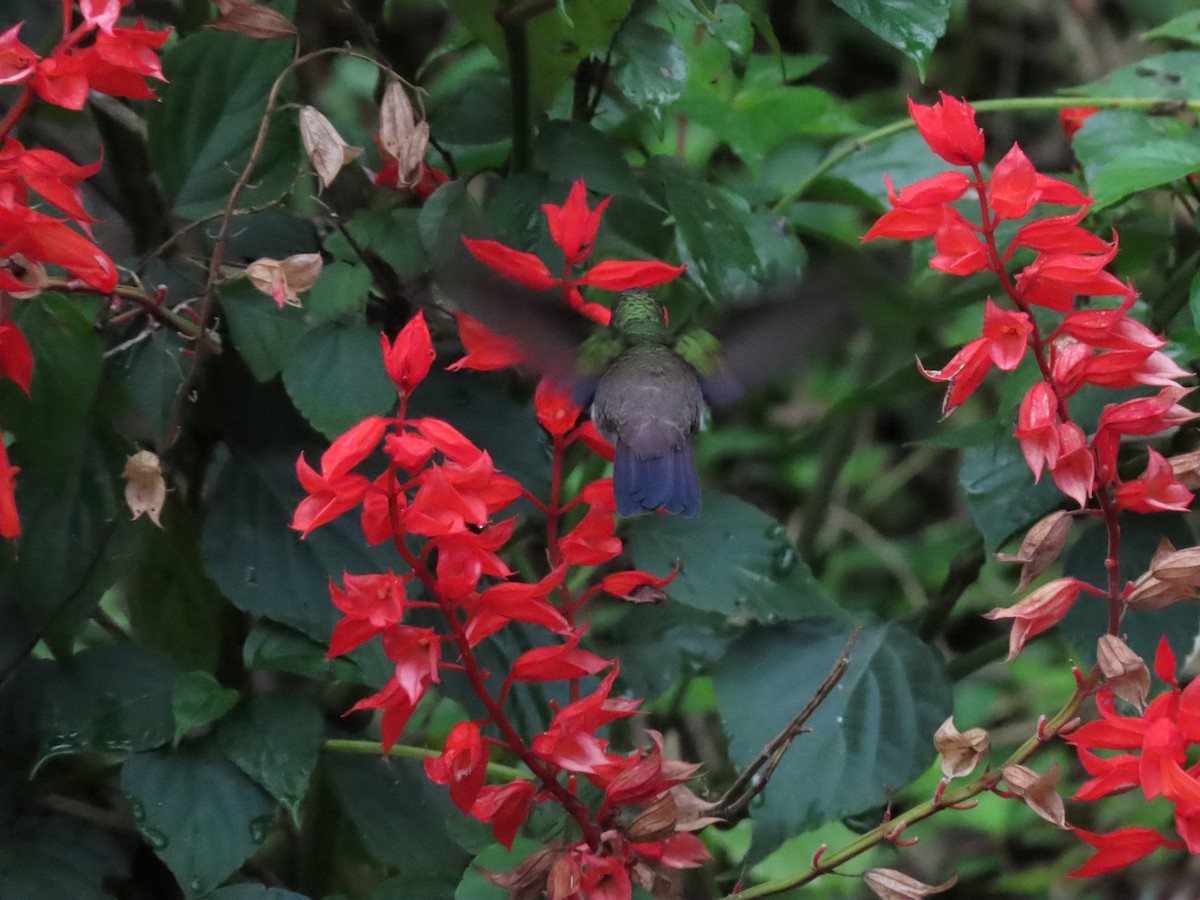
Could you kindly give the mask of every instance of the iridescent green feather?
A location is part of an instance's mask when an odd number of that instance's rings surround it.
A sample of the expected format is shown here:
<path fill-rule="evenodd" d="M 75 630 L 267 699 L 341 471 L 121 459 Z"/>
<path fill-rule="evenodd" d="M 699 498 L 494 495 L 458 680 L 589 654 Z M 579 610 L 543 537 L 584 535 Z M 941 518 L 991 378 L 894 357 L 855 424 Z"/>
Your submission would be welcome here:
<path fill-rule="evenodd" d="M 674 344 L 674 350 L 705 379 L 711 377 L 725 365 L 725 360 L 721 345 L 717 338 L 705 329 L 693 328 L 681 333 Z"/>

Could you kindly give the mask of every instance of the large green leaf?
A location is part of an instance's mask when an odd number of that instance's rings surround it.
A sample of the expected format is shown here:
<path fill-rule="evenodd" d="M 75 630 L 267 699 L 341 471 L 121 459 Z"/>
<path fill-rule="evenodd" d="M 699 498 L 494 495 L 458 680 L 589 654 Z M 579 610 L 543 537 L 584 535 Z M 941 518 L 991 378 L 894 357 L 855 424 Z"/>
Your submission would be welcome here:
<path fill-rule="evenodd" d="M 915 130 L 906 130 L 857 150 L 836 164 L 829 172 L 827 177 L 841 179 L 848 182 L 864 194 L 877 201 L 879 212 L 887 207 L 887 190 L 883 175 L 888 175 L 898 189 L 944 171 L 946 164 L 932 152 Z"/>
<path fill-rule="evenodd" d="M 586 123 L 567 121 L 551 121 L 541 126 L 535 144 L 535 150 L 540 165 L 551 178 L 566 181 L 584 178 L 590 190 L 603 194 L 625 195 L 639 199 L 647 199 L 621 151 L 606 135 Z"/>
<path fill-rule="evenodd" d="M 681 97 L 686 86 L 688 74 L 688 60 L 682 44 L 670 33 L 639 19 L 627 22 L 616 37 L 615 48 L 622 62 L 616 67 L 616 84 L 634 106 L 647 113 L 656 121 L 661 120 L 663 110 Z"/>
<path fill-rule="evenodd" d="M 218 738 L 222 750 L 238 767 L 282 804 L 298 828 L 300 823 L 299 808 L 307 792 L 310 778 L 317 763 L 324 725 L 320 711 L 303 696 L 280 693 L 254 697 L 244 706 L 222 721 L 218 729 Z"/>
<path fill-rule="evenodd" d="M 985 444 L 965 449 L 959 473 L 959 484 L 964 494 L 968 509 L 985 542 L 985 549 L 990 556 L 1015 532 L 1036 521 L 1060 504 L 1064 498 L 1047 474 L 1036 484 L 1017 442 L 1007 430 L 993 429 L 992 438 Z"/>
<path fill-rule="evenodd" d="M 677 244 L 681 261 L 688 265 L 688 275 L 714 300 L 721 301 L 732 296 L 744 296 L 755 292 L 758 258 L 748 232 L 748 210 L 735 205 L 731 195 L 720 190 L 671 159 L 658 158 L 653 161 L 654 170 L 663 179 L 668 207 L 675 219 Z"/>
<path fill-rule="evenodd" d="M 1070 89 L 1068 94 L 1084 96 L 1121 96 L 1169 100 L 1187 100 L 1200 94 L 1200 50 L 1184 50 L 1143 59 L 1116 69 L 1094 82 Z"/>
<path fill-rule="evenodd" d="M 255 140 L 272 83 L 292 60 L 291 42 L 257 40 L 239 35 L 205 30 L 188 35 L 163 57 L 163 69 L 168 82 L 160 91 L 161 101 L 148 109 L 148 142 L 155 170 L 177 216 L 196 219 L 223 208 Z M 276 113 L 254 173 L 240 199 L 240 206 L 259 206 L 282 195 L 290 186 L 300 165 L 301 155 L 294 113 Z"/>
<path fill-rule="evenodd" d="M 42 709 L 41 732 L 45 756 L 82 751 L 138 751 L 156 748 L 170 740 L 174 730 L 171 701 L 176 672 L 164 659 L 133 643 L 91 647 L 65 659 L 57 668 L 47 687 Z"/>
<path fill-rule="evenodd" d="M 751 505 L 729 495 L 706 492 L 703 496 L 703 512 L 699 517 L 654 516 L 631 520 L 626 535 L 626 549 L 637 568 L 659 575 L 668 574 L 679 560 L 680 573 L 666 589 L 672 601 L 743 620 L 773 621 L 778 618 L 792 619 L 820 615 L 840 615 L 837 605 L 823 594 L 808 567 L 797 555 L 781 524 Z"/>
<path fill-rule="evenodd" d="M 1187 176 L 1200 169 L 1200 137 L 1188 123 L 1172 117 L 1148 116 L 1140 112 L 1125 110 L 1111 110 L 1094 113 L 1075 136 L 1072 146 L 1082 165 L 1096 208 L 1116 202 L 1133 193 L 1163 185 Z"/>
<path fill-rule="evenodd" d="M 42 816 L 18 819 L 0 832 L 0 896 L 22 900 L 111 900 L 112 894 L 105 890 L 104 879 L 128 877 L 128 862 L 126 854 L 114 838 L 98 830 L 91 830 L 68 820 Z"/>
<path fill-rule="evenodd" d="M 186 897 L 201 897 L 213 890 L 259 848 L 272 825 L 272 802 L 268 795 L 219 752 L 215 739 L 173 750 L 131 754 L 122 768 L 121 784 L 140 835 L 174 874 Z"/>
<path fill-rule="evenodd" d="M 1182 14 L 1148 31 L 1144 32 L 1141 36 L 1143 40 L 1172 40 L 1194 45 L 1200 45 L 1200 10 L 1194 10 Z"/>
<path fill-rule="evenodd" d="M 226 463 L 216 483 L 204 529 L 202 549 L 208 573 L 227 598 L 239 609 L 293 626 L 318 641 L 327 641 L 338 614 L 329 600 L 328 582 L 347 571 L 356 574 L 403 569 L 403 562 L 388 544 L 374 549 L 367 547 L 356 517 L 348 514 L 314 531 L 303 541 L 288 526 L 295 508 L 304 495 L 293 472 L 299 447 L 293 452 L 283 451 L 250 455 L 236 454 Z"/>
<path fill-rule="evenodd" d="M 322 760 L 322 769 L 341 808 L 354 824 L 368 849 L 380 862 L 400 867 L 411 884 L 421 883 L 422 891 L 411 895 L 434 900 L 452 897 L 469 857 L 452 839 L 445 823 L 447 817 L 461 818 L 461 813 L 451 805 L 444 789 L 433 785 L 426 779 L 419 763 L 406 760 L 390 760 L 352 755 L 329 754 Z"/>
<path fill-rule="evenodd" d="M 902 52 L 916 63 L 923 79 L 925 61 L 945 32 L 951 5 L 950 0 L 834 0 L 835 4 L 889 44 Z"/>
<path fill-rule="evenodd" d="M 208 900 L 309 900 L 306 896 L 298 893 L 280 888 L 274 888 L 259 884 L 237 884 L 220 888 L 209 896 Z"/>
<path fill-rule="evenodd" d="M 193 671 L 182 674 L 177 680 L 172 695 L 172 711 L 175 722 L 175 733 L 174 738 L 176 743 L 191 730 L 208 725 L 224 716 L 238 702 L 239 694 L 235 689 L 223 687 L 210 673 L 203 671 Z"/>
<path fill-rule="evenodd" d="M 271 299 L 259 292 L 246 278 L 228 283 L 221 291 L 221 303 L 233 344 L 258 381 L 267 381 L 277 376 L 290 361 L 306 329 L 304 313 L 298 308 L 288 305 L 281 309 L 277 308 Z"/>
<path fill-rule="evenodd" d="M 951 690 L 940 656 L 901 626 L 885 625 L 863 629 L 851 653 L 851 664 L 834 691 L 808 721 L 809 733 L 801 734 L 784 757 L 766 789 L 763 805 L 755 807 L 753 858 L 760 858 L 789 836 L 884 802 L 896 789 L 921 774 L 934 758 L 932 734 L 951 712 Z M 750 762 L 807 704 L 837 658 L 850 633 L 850 626 L 830 619 L 807 619 L 774 627 L 753 629 L 733 643 L 714 675 L 719 710 L 729 738 L 731 759 L 741 768 Z"/>
<path fill-rule="evenodd" d="M 364 324 L 325 322 L 307 331 L 300 340 L 283 371 L 283 382 L 296 407 L 313 427 L 332 439 L 368 416 L 384 414 L 396 401 L 395 389 L 384 368 L 378 332 Z"/>

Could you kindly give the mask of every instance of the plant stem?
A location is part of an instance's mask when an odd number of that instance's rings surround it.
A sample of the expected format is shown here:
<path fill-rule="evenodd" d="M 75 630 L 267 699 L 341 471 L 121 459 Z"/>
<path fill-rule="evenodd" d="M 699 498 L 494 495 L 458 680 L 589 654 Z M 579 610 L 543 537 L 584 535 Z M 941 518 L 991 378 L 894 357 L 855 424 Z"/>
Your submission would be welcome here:
<path fill-rule="evenodd" d="M 380 755 L 380 745 L 378 741 L 346 739 L 327 739 L 322 742 L 322 749 L 331 752 L 370 755 Z M 534 776 L 526 771 L 499 763 L 487 762 L 486 767 L 488 774 L 501 781 L 524 780 L 531 780 Z M 439 755 L 439 751 L 432 749 L 398 744 L 392 746 L 384 755 L 394 757 L 419 760 Z"/>
<path fill-rule="evenodd" d="M 512 151 L 510 170 L 512 174 L 525 172 L 530 169 L 532 160 L 532 136 L 531 93 L 528 40 L 526 28 L 526 18 L 521 15 L 514 14 L 498 16 L 509 61 L 511 93 Z"/>

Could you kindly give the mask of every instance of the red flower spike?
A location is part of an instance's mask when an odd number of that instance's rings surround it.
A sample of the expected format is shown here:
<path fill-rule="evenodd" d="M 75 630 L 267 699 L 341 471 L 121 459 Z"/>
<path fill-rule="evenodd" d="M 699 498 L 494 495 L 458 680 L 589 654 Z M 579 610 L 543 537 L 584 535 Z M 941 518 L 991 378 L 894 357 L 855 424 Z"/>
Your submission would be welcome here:
<path fill-rule="evenodd" d="M 612 660 L 606 660 L 595 654 L 578 648 L 579 635 L 575 635 L 564 644 L 535 648 L 524 653 L 512 664 L 511 677 L 516 681 L 537 682 L 571 679 L 596 674 L 612 664 Z"/>
<path fill-rule="evenodd" d="M 33 51 L 19 40 L 18 35 L 23 23 L 18 23 L 0 34 L 0 84 L 14 84 L 26 81 L 34 72 L 38 57 Z"/>
<path fill-rule="evenodd" d="M 687 266 L 676 266 L 660 261 L 630 261 L 608 260 L 599 263 L 592 267 L 577 283 L 609 291 L 622 291 L 635 288 L 647 288 L 663 284 L 676 278 L 686 270 Z"/>
<path fill-rule="evenodd" d="M 534 254 L 518 251 L 492 240 L 481 240 L 462 238 L 463 242 L 475 258 L 485 265 L 507 278 L 533 290 L 543 290 L 556 286 L 559 282 L 549 271 L 544 262 Z"/>
<path fill-rule="evenodd" d="M 1073 423 L 1061 423 L 1058 427 L 1059 454 L 1054 461 L 1047 461 L 1053 480 L 1060 491 L 1077 502 L 1081 509 L 1085 508 L 1096 483 L 1096 458 L 1086 444 L 1086 439 L 1081 429 Z"/>
<path fill-rule="evenodd" d="M 381 335 L 381 342 L 386 370 L 402 398 L 407 397 L 415 386 L 426 377 L 436 356 L 422 310 L 418 312 L 399 333 L 394 341 L 389 344 L 386 335 Z"/>
<path fill-rule="evenodd" d="M 995 167 L 987 187 L 989 205 L 999 218 L 1013 220 L 1021 218 L 1028 213 L 1038 198 L 1036 186 L 1037 174 L 1033 166 L 1018 144 L 1014 143 L 1011 149 Z"/>
<path fill-rule="evenodd" d="M 16 539 L 20 533 L 20 522 L 14 494 L 15 486 L 14 479 L 20 468 L 10 465 L 6 447 L 0 439 L 0 536 L 6 539 Z"/>
<path fill-rule="evenodd" d="M 339 589 L 330 581 L 330 595 L 334 606 L 343 613 L 343 617 L 334 628 L 326 658 L 332 658 L 351 651 L 402 619 L 406 604 L 405 579 L 396 576 L 390 571 L 384 574 L 351 575 L 347 573 L 343 577 L 343 589 Z"/>
<path fill-rule="evenodd" d="M 1046 630 L 1059 622 L 1076 600 L 1081 590 L 1081 582 L 1069 577 L 1055 580 L 1040 587 L 1012 607 L 992 609 L 984 618 L 995 620 L 1009 618 L 1014 620 L 1010 637 L 1010 647 L 1008 658 L 1011 662 L 1020 653 L 1028 639 Z"/>
<path fill-rule="evenodd" d="M 576 179 L 562 207 L 544 203 L 542 210 L 546 217 L 552 240 L 562 249 L 568 266 L 573 266 L 581 263 L 591 254 L 602 215 L 612 198 L 605 198 L 590 212 L 587 205 L 587 190 L 583 179 Z"/>
<path fill-rule="evenodd" d="M 14 381 L 29 397 L 29 387 L 33 369 L 33 357 L 28 344 L 23 334 L 15 324 L 10 321 L 0 323 L 0 376 Z"/>
<path fill-rule="evenodd" d="M 1149 461 L 1143 477 L 1119 485 L 1116 494 L 1116 502 L 1119 508 L 1136 512 L 1149 513 L 1172 511 L 1184 512 L 1189 509 L 1194 496 L 1184 485 L 1175 479 L 1171 464 L 1153 449 L 1148 449 Z"/>
<path fill-rule="evenodd" d="M 984 153 L 984 134 L 975 122 L 975 110 L 966 102 L 941 92 L 939 102 L 931 106 L 918 105 L 908 98 L 909 112 L 922 137 L 933 152 L 952 165 L 977 165 L 982 161 Z"/>
<path fill-rule="evenodd" d="M 495 840 L 511 852 L 513 840 L 528 817 L 537 789 L 532 782 L 517 780 L 503 786 L 486 785 L 482 787 L 470 811 L 477 820 L 491 824 Z"/>
<path fill-rule="evenodd" d="M 465 814 L 470 812 L 484 784 L 489 747 L 482 741 L 478 725 L 474 722 L 466 721 L 455 724 L 447 737 L 442 754 L 437 757 L 425 757 L 424 768 L 427 776 L 432 782 L 448 786 L 452 802 Z"/>
<path fill-rule="evenodd" d="M 454 314 L 457 321 L 460 339 L 467 353 L 464 357 L 447 367 L 451 371 L 466 369 L 486 371 L 510 367 L 523 361 L 526 357 L 516 342 L 511 339 L 496 335 L 490 331 L 479 321 L 464 313 L 459 312 Z"/>
<path fill-rule="evenodd" d="M 1043 381 L 1038 381 L 1032 386 L 1023 399 L 1019 410 L 1018 425 L 1013 435 L 1019 439 L 1024 457 L 1035 478 L 1035 483 L 1039 481 L 1045 464 L 1054 465 L 1057 461 L 1060 450 L 1057 414 L 1057 400 L 1050 385 Z"/>
<path fill-rule="evenodd" d="M 1093 847 L 1097 851 L 1083 866 L 1069 873 L 1067 877 L 1089 877 L 1121 869 L 1147 856 L 1160 847 L 1169 846 L 1170 842 L 1152 829 L 1140 827 L 1123 828 L 1106 834 L 1099 834 L 1072 827 L 1071 831 L 1078 837 Z"/>

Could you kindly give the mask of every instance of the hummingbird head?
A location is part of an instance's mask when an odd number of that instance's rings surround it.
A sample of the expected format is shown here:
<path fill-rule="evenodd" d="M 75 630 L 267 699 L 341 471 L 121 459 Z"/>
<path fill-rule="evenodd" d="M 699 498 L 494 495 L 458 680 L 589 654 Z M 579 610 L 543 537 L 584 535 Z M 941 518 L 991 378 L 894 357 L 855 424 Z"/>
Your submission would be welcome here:
<path fill-rule="evenodd" d="M 623 291 L 618 297 L 612 309 L 611 326 L 624 337 L 664 343 L 668 340 L 665 309 L 652 292 L 644 289 Z"/>

